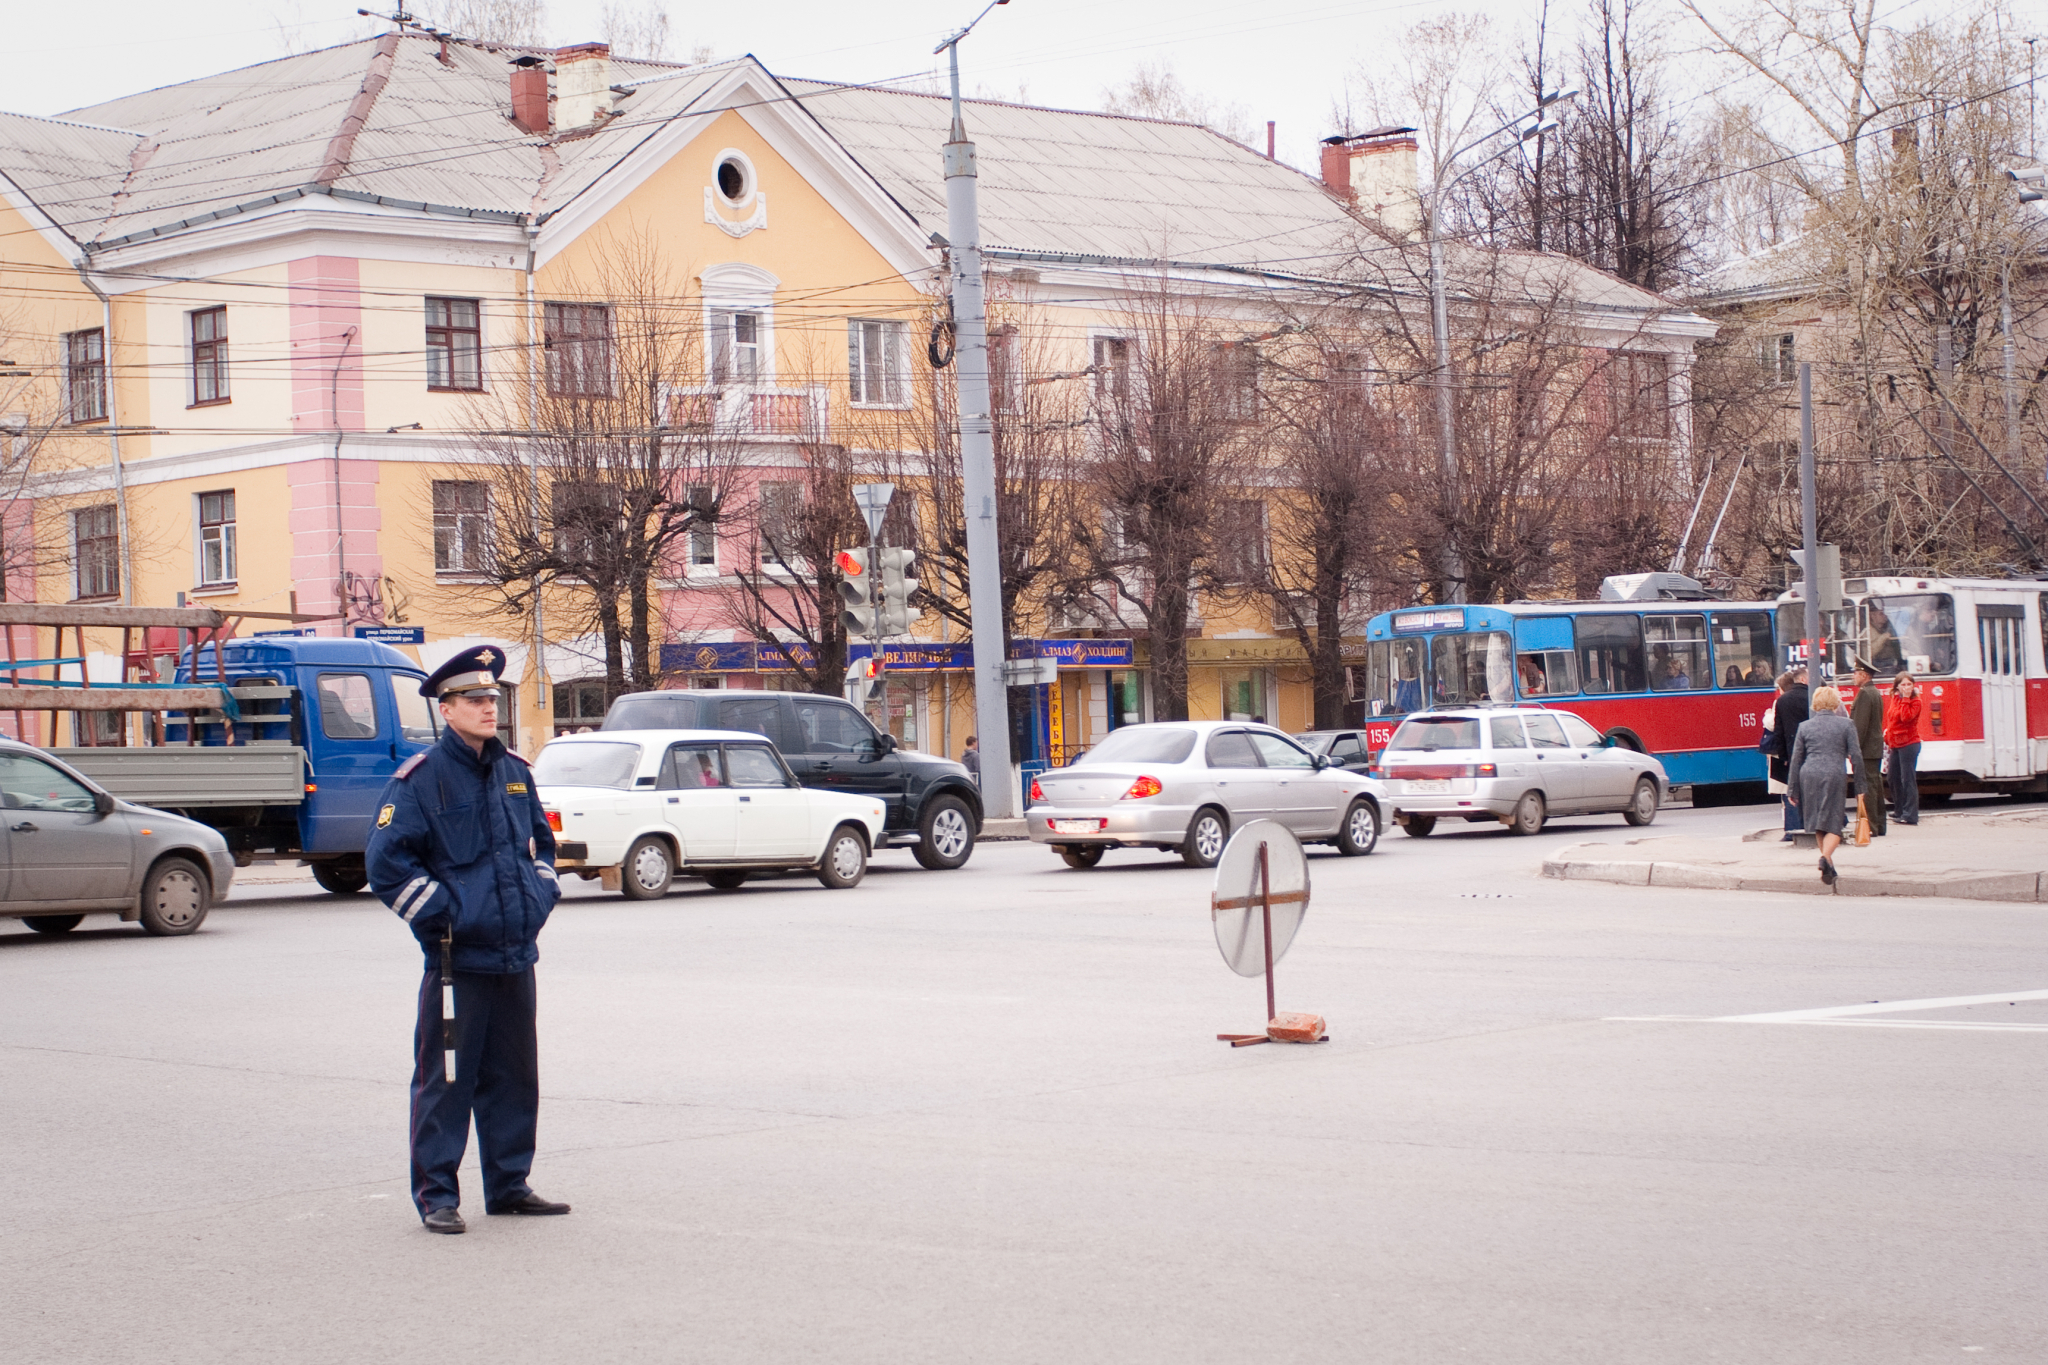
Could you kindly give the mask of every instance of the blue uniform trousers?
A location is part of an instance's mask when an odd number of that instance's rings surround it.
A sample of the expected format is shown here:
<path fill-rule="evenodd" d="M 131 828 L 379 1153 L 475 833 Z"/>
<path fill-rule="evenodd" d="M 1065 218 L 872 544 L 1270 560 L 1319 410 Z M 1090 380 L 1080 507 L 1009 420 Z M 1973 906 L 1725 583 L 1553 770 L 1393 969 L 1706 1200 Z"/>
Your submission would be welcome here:
<path fill-rule="evenodd" d="M 535 1154 L 538 1092 L 535 974 L 533 968 L 510 974 L 454 973 L 458 1045 L 455 1083 L 445 1081 L 439 968 L 430 964 L 425 970 L 419 995 L 410 1122 L 411 1172 L 414 1201 L 422 1216 L 433 1209 L 460 1205 L 457 1175 L 474 1113 L 487 1211 L 529 1192 L 527 1180 Z"/>

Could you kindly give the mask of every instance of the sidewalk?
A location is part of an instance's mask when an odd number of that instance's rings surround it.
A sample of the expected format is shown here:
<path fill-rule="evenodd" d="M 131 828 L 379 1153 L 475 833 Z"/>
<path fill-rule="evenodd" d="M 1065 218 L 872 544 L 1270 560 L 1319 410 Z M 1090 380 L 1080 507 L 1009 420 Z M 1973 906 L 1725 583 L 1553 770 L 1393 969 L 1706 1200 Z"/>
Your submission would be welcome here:
<path fill-rule="evenodd" d="M 1810 839 L 1795 845 L 1781 842 L 1782 830 L 1775 826 L 1744 837 L 1644 837 L 1617 844 L 1587 843 L 1564 847 L 1542 864 L 1543 876 L 1641 885 L 1819 895 L 1931 897 L 2048 903 L 2048 809 L 2022 808 L 1999 814 L 1924 814 L 1918 827 L 1891 826 L 1888 835 L 1861 849 L 1846 841 L 1834 857 L 1840 880 L 1832 890 L 1821 883 Z"/>

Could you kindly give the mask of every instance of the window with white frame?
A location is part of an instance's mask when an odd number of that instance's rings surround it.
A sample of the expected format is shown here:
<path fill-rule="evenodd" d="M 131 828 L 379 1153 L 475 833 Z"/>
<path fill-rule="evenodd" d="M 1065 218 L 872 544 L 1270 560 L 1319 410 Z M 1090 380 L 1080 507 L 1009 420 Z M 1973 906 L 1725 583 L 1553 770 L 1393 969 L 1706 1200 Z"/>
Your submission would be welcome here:
<path fill-rule="evenodd" d="M 757 311 L 714 311 L 712 330 L 712 358 L 711 381 L 717 384 L 751 384 L 764 377 L 765 371 L 762 361 L 763 315 Z"/>
<path fill-rule="evenodd" d="M 1252 345 L 1240 342 L 1220 344 L 1212 349 L 1213 374 L 1220 415 L 1229 420 L 1248 421 L 1257 418 L 1259 406 L 1258 354 Z"/>
<path fill-rule="evenodd" d="M 546 385 L 550 396 L 603 397 L 612 394 L 613 342 L 611 308 L 606 304 L 548 302 L 544 306 L 544 338 Z"/>
<path fill-rule="evenodd" d="M 765 481 L 759 485 L 759 559 L 765 565 L 781 565 L 795 567 L 802 563 L 801 543 L 804 502 L 804 484 L 794 481 Z"/>
<path fill-rule="evenodd" d="M 691 570 L 715 569 L 717 558 L 717 539 L 715 522 L 716 502 L 713 487 L 706 485 L 690 485 L 686 491 L 687 504 L 691 517 L 687 540 L 687 563 Z"/>
<path fill-rule="evenodd" d="M 229 402 L 227 309 L 224 305 L 188 313 L 191 377 L 192 407 Z"/>
<path fill-rule="evenodd" d="M 224 490 L 198 494 L 199 534 L 199 586 L 214 586 L 234 583 L 237 579 L 236 498 L 233 490 Z"/>
<path fill-rule="evenodd" d="M 1020 332 L 1015 325 L 1005 325 L 989 333 L 989 378 L 994 409 L 997 413 L 1013 415 L 1025 410 L 1025 379 Z"/>
<path fill-rule="evenodd" d="M 76 510 L 72 513 L 73 547 L 76 598 L 87 599 L 117 596 L 120 591 L 119 543 L 117 510 L 113 503 Z"/>
<path fill-rule="evenodd" d="M 1263 500 L 1235 499 L 1226 502 L 1219 528 L 1215 566 L 1224 582 L 1252 585 L 1263 583 L 1267 578 L 1269 554 L 1268 547 L 1267 507 Z"/>
<path fill-rule="evenodd" d="M 67 421 L 74 424 L 106 419 L 108 414 L 106 358 L 104 332 L 98 328 L 64 334 Z"/>
<path fill-rule="evenodd" d="M 488 484 L 481 481 L 436 480 L 432 485 L 435 567 L 437 573 L 461 574 L 485 572 L 489 568 L 490 509 Z"/>
<path fill-rule="evenodd" d="M 905 326 L 901 321 L 853 319 L 849 323 L 849 366 L 851 401 L 857 405 L 896 406 L 905 402 Z"/>
<path fill-rule="evenodd" d="M 1758 346 L 1758 364 L 1773 383 L 1792 383 L 1797 377 L 1794 333 L 1788 332 L 1761 337 Z"/>
<path fill-rule="evenodd" d="M 1127 338 L 1108 336 L 1093 337 L 1091 363 L 1094 368 L 1094 393 L 1099 400 L 1122 401 L 1130 395 L 1130 343 Z"/>

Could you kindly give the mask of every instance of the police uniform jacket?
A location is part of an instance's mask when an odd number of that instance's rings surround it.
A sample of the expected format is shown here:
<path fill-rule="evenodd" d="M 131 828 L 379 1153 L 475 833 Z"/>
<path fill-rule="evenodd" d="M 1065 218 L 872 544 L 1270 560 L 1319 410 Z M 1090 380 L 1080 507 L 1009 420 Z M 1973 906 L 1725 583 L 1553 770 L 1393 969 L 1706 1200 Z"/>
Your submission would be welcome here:
<path fill-rule="evenodd" d="M 537 962 L 537 937 L 560 893 L 554 869 L 555 841 L 539 801 L 529 766 L 492 737 L 477 752 L 450 728 L 434 747 L 405 763 L 385 788 L 365 855 L 372 890 L 411 926 L 431 964 L 438 960 L 439 945 L 452 922 L 454 970 L 504 975 L 522 971 Z"/>

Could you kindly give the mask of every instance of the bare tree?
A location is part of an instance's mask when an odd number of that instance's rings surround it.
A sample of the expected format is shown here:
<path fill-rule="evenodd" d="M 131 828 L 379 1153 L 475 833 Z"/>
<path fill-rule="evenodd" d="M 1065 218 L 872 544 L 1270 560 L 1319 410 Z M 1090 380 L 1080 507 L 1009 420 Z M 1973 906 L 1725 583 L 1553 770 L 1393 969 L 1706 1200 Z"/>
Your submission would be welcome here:
<path fill-rule="evenodd" d="M 1168 61 L 1140 63 L 1123 83 L 1102 91 L 1103 108 L 1110 112 L 1201 124 L 1242 143 L 1249 144 L 1254 135 L 1249 114 L 1242 104 L 1219 104 L 1209 96 L 1188 87 Z"/>

